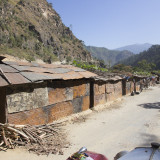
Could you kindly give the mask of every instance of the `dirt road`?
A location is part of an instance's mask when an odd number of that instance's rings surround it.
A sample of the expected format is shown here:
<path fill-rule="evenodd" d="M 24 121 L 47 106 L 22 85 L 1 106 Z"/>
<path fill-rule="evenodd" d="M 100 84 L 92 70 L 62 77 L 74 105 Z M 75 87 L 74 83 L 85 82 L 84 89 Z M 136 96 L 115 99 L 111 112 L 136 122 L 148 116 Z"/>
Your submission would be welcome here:
<path fill-rule="evenodd" d="M 124 97 L 121 101 L 116 102 L 102 111 L 94 111 L 88 116 L 86 121 L 79 123 L 69 124 L 65 127 L 68 133 L 68 137 L 72 145 L 64 151 L 64 155 L 49 155 L 48 157 L 44 156 L 37 156 L 33 154 L 29 154 L 27 151 L 19 149 L 14 150 L 10 150 L 5 153 L 0 151 L 0 159 L 11 160 L 58 160 L 64 160 L 70 155 L 81 147 L 86 146 L 89 150 L 98 152 L 103 154 L 107 156 L 109 160 L 113 160 L 114 155 L 118 152 L 122 150 L 130 150 L 138 146 L 148 146 L 152 141 L 160 142 L 160 86 L 156 86 L 144 91 L 139 95 L 132 96 L 128 96 Z"/>

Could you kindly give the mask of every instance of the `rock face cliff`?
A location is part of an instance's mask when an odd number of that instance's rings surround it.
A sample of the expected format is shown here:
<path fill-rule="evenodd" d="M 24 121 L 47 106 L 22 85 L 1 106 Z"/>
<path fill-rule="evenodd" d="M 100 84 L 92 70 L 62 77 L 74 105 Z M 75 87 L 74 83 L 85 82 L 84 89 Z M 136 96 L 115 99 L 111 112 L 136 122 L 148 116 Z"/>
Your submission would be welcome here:
<path fill-rule="evenodd" d="M 82 41 L 76 38 L 73 34 L 69 27 L 66 27 L 62 22 L 60 17 L 52 7 L 46 0 L 0 0 L 0 54 L 7 54 L 19 57 L 20 58 L 24 58 L 28 60 L 32 61 L 36 59 L 41 59 L 46 62 L 50 63 L 58 59 L 62 61 L 62 60 L 67 59 L 65 60 L 77 59 L 85 61 L 90 61 L 91 57 L 90 53 L 83 48 Z"/>

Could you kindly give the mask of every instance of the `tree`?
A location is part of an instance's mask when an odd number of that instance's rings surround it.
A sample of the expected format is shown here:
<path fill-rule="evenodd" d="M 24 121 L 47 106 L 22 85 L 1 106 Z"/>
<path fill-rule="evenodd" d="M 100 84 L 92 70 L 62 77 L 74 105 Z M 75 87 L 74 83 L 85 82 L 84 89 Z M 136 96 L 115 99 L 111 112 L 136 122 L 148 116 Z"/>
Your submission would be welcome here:
<path fill-rule="evenodd" d="M 145 59 L 143 60 L 138 62 L 138 66 L 139 70 L 144 71 L 151 71 L 157 66 L 153 63 L 148 63 Z"/>

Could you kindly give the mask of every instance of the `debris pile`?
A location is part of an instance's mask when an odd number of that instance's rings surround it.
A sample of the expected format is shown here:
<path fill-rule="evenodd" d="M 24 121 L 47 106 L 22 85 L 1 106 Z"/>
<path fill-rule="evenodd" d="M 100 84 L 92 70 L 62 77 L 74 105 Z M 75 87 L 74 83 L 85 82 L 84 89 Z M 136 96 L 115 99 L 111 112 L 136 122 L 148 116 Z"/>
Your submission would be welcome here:
<path fill-rule="evenodd" d="M 8 149 L 13 149 L 17 146 L 24 146 L 30 151 L 34 152 L 39 155 L 44 154 L 46 155 L 51 154 L 63 154 L 62 148 L 68 147 L 69 143 L 67 143 L 65 134 L 61 126 L 63 125 L 62 123 L 52 124 L 43 125 L 39 126 L 22 125 L 18 125 L 4 124 L 0 123 L 0 151 L 5 151 Z"/>

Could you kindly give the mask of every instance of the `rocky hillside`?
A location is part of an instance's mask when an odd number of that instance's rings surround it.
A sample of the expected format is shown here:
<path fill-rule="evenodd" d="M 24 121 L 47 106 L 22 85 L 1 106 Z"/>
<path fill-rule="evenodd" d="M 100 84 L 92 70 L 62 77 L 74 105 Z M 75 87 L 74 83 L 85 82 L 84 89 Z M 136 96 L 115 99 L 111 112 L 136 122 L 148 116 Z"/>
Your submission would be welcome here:
<path fill-rule="evenodd" d="M 65 59 L 69 61 L 69 60 L 76 59 L 86 61 L 90 61 L 91 57 L 90 53 L 83 48 L 82 41 L 76 38 L 73 34 L 70 29 L 63 24 L 60 17 L 52 7 L 46 0 L 0 0 L 0 54 L 7 54 L 21 58 L 24 58 L 30 61 L 37 59 L 41 59 L 46 62 L 50 63 L 59 59 L 61 61 Z"/>
<path fill-rule="evenodd" d="M 131 56 L 133 55 L 133 53 L 129 51 L 124 50 L 124 51 L 109 50 L 109 49 L 102 47 L 86 46 L 85 47 L 90 53 L 91 51 L 91 55 L 96 58 L 100 60 L 104 60 L 104 61 L 106 65 L 110 65 L 112 66 L 118 62 L 122 60 L 126 59 Z"/>

